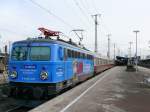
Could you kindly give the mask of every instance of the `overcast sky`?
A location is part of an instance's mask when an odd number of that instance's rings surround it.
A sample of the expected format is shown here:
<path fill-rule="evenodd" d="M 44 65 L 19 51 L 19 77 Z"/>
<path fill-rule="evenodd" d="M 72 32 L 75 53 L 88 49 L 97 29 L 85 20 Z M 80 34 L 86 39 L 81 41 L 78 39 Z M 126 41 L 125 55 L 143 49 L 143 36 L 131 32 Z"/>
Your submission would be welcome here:
<path fill-rule="evenodd" d="M 133 43 L 132 48 L 135 48 L 135 35 L 132 30 L 140 30 L 138 37 L 138 42 L 139 54 L 146 55 L 150 51 L 148 47 L 148 42 L 150 39 L 150 12 L 149 14 L 150 8 L 150 0 L 32 0 L 32 1 L 28 0 L 0 0 L 0 36 L 1 34 L 0 43 L 1 47 L 9 41 L 13 42 L 13 41 L 25 39 L 28 37 L 34 37 L 39 35 L 41 33 L 36 29 L 39 27 L 45 27 L 53 30 L 57 30 L 63 32 L 75 41 L 78 41 L 78 38 L 70 31 L 74 28 L 81 29 L 85 29 L 83 44 L 88 48 L 92 50 L 94 49 L 94 19 L 90 16 L 97 13 L 103 14 L 98 20 L 99 24 L 98 29 L 98 49 L 101 54 L 106 55 L 107 49 L 107 39 L 106 35 L 110 33 L 111 35 L 111 53 L 113 56 L 113 43 L 116 43 L 116 48 L 121 50 L 120 51 L 123 55 L 128 53 L 129 43 L 131 40 Z M 33 1 L 37 2 L 42 7 L 46 9 L 43 9 L 34 4 Z M 134 49 L 132 49 L 133 53 L 134 55 Z M 118 50 L 115 51 L 118 53 Z"/>

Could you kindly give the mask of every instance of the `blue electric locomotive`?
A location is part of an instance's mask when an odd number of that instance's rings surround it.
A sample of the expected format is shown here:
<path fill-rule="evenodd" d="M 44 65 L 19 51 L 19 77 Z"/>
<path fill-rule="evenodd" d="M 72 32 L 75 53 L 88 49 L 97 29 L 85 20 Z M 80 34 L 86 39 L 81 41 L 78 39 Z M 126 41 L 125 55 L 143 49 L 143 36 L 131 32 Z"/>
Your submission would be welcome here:
<path fill-rule="evenodd" d="M 58 38 L 57 40 L 51 39 L 49 38 L 52 36 L 59 36 L 59 32 L 56 32 L 52 31 L 42 28 L 39 29 L 44 33 L 45 37 L 46 38 L 41 38 L 29 39 L 21 41 L 15 42 L 13 43 L 10 57 L 9 62 L 9 95 L 11 96 L 25 98 L 41 99 L 46 98 L 51 95 L 61 91 L 63 89 L 69 86 L 75 85 L 77 83 L 81 81 L 85 80 L 93 75 L 94 71 L 94 57 L 93 53 L 88 50 L 85 49 L 80 47 L 71 41 L 66 42 Z"/>

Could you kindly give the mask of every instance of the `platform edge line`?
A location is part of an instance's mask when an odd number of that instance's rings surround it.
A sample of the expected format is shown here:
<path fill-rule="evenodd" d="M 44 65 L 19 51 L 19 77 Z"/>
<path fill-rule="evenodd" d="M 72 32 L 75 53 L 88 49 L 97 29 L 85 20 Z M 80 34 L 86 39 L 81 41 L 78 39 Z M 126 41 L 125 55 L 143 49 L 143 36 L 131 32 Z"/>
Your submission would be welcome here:
<path fill-rule="evenodd" d="M 59 112 L 64 112 L 71 106 L 75 103 L 82 97 L 90 90 L 96 85 L 98 84 L 96 83 L 98 83 L 104 79 L 105 77 L 109 75 L 110 74 L 106 74 L 105 76 L 105 74 L 97 80 L 93 85 L 88 88 L 81 94 L 75 99 L 71 102 L 64 108 Z"/>

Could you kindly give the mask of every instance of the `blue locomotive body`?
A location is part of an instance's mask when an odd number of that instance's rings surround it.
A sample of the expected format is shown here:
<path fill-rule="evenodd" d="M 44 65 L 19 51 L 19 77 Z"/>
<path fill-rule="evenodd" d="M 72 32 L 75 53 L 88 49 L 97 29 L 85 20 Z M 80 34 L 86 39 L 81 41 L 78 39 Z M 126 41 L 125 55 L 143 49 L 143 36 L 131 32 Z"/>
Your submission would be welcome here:
<path fill-rule="evenodd" d="M 67 87 L 75 84 L 88 78 L 92 76 L 94 72 L 94 56 L 91 52 L 87 50 L 61 41 L 48 39 L 30 39 L 32 40 L 27 40 L 15 42 L 12 47 L 11 54 L 9 61 L 9 83 L 11 87 L 11 95 L 14 96 L 18 96 L 18 94 L 27 95 L 27 94 L 32 97 L 37 98 L 41 98 L 46 97 Z"/>

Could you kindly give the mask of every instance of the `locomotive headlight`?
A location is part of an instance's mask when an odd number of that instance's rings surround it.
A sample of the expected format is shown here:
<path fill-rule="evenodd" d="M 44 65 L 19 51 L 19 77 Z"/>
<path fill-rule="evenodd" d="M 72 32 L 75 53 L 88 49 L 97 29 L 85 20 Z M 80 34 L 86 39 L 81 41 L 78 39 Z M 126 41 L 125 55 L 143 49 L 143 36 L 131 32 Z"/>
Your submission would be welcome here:
<path fill-rule="evenodd" d="M 44 80 L 48 79 L 48 73 L 46 72 L 41 72 L 40 77 L 43 81 Z"/>
<path fill-rule="evenodd" d="M 10 71 L 10 77 L 14 79 L 17 77 L 17 72 L 16 71 L 12 71 L 11 73 Z"/>

